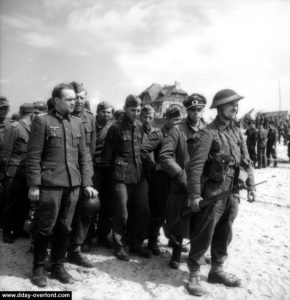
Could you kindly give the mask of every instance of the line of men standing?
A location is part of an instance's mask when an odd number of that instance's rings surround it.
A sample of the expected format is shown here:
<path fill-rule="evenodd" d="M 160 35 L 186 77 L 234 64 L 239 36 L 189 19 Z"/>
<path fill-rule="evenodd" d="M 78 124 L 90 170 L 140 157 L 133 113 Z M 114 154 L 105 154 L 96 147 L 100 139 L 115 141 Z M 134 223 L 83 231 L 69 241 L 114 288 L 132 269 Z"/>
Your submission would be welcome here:
<path fill-rule="evenodd" d="M 81 247 L 94 229 L 93 223 L 97 223 L 98 244 L 109 246 L 110 242 L 109 235 L 112 230 L 114 255 L 122 261 L 130 260 L 130 253 L 146 258 L 161 252 L 158 242 L 160 228 L 166 224 L 164 230 L 173 248 L 169 266 L 175 269 L 179 268 L 183 237 L 191 239 L 191 249 L 188 262 L 190 272 L 188 291 L 195 295 L 203 295 L 205 291 L 200 282 L 200 266 L 205 263 L 205 253 L 211 244 L 212 267 L 208 281 L 229 286 L 240 286 L 240 279 L 225 272 L 223 266 L 232 234 L 232 223 L 237 214 L 238 194 L 224 196 L 216 199 L 208 209 L 200 210 L 199 203 L 206 197 L 215 195 L 236 185 L 241 167 L 249 174 L 247 183 L 250 202 L 255 199 L 253 175 L 247 150 L 240 131 L 233 122 L 238 110 L 238 102 L 243 98 L 231 90 L 223 90 L 216 94 L 211 108 L 217 108 L 218 114 L 213 123 L 206 126 L 202 119 L 206 98 L 200 94 L 193 94 L 183 101 L 188 117 L 182 120 L 179 105 L 171 105 L 166 112 L 166 123 L 161 129 L 152 127 L 154 110 L 149 104 L 142 107 L 140 98 L 131 94 L 126 98 L 123 112 L 117 120 L 112 121 L 113 106 L 103 101 L 98 105 L 96 119 L 85 106 L 87 95 L 82 85 L 73 82 L 56 86 L 49 101 L 49 113 L 36 115 L 35 106 L 24 105 L 20 113 L 20 120 L 11 128 L 26 127 L 26 136 L 17 137 L 11 145 L 8 141 L 14 129 L 8 129 L 4 137 L 4 147 L 0 151 L 1 164 L 5 170 L 13 165 L 12 155 L 6 155 L 8 143 L 18 158 L 17 170 L 23 168 L 23 189 L 13 196 L 8 188 L 5 213 L 10 212 L 11 220 L 15 219 L 10 207 L 18 204 L 26 193 L 35 207 L 33 265 L 32 283 L 45 288 L 47 284 L 45 263 L 49 243 L 51 248 L 51 276 L 64 283 L 72 283 L 73 279 L 63 266 L 66 256 L 69 262 L 86 267 L 95 267 L 81 252 Z M 3 240 L 13 241 L 15 232 L 13 226 L 4 221 Z M 180 220 L 180 211 L 189 206 L 196 215 L 188 221 Z M 15 182 L 15 178 L 6 173 L 6 179 Z M 142 243 L 148 238 L 147 248 Z"/>
<path fill-rule="evenodd" d="M 276 150 L 277 144 L 279 140 L 279 134 L 278 129 L 274 121 L 271 120 L 265 124 L 264 120 L 257 122 L 254 120 L 248 120 L 247 125 L 249 126 L 245 133 L 247 137 L 247 145 L 250 157 L 255 168 L 265 168 L 270 166 L 273 160 L 273 166 L 275 169 L 278 165 L 277 154 Z M 284 143 L 286 140 L 286 146 L 288 141 L 288 156 L 290 160 L 289 148 L 290 150 L 290 128 L 289 133 L 285 134 L 284 139 Z M 256 128 L 256 124 L 258 124 L 258 128 Z"/>

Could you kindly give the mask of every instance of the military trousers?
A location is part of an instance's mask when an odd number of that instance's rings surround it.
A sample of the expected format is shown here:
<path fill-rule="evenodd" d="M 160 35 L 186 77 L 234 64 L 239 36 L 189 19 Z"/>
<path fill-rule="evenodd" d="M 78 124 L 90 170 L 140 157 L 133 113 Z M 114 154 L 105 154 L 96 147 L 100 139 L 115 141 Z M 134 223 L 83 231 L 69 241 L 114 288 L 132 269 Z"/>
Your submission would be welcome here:
<path fill-rule="evenodd" d="M 24 224 L 25 219 L 28 217 L 29 207 L 30 209 L 30 203 L 28 197 L 28 189 L 26 179 L 21 177 L 19 178 L 7 178 L 5 182 L 5 190 L 6 192 L 5 203 L 3 211 L 3 229 L 6 230 L 15 232 L 17 235 L 17 232 L 21 232 Z"/>
<path fill-rule="evenodd" d="M 99 166 L 94 165 L 94 175 L 93 180 L 94 188 L 98 191 L 99 195 L 100 203 L 100 209 L 98 213 L 97 224 L 97 235 L 99 239 L 103 239 L 107 237 L 107 235 L 111 232 L 112 228 L 112 210 L 111 206 L 112 206 L 111 202 L 112 194 L 111 190 L 112 186 L 112 182 L 110 176 L 110 174 L 106 168 Z"/>
<path fill-rule="evenodd" d="M 40 233 L 45 236 L 48 236 L 54 233 L 53 232 L 55 227 L 61 227 L 61 232 L 66 235 L 68 235 L 71 229 L 71 225 L 76 205 L 79 198 L 80 191 L 80 187 L 40 187 L 40 198 L 36 209 L 35 218 L 35 231 Z"/>
<path fill-rule="evenodd" d="M 128 184 L 118 181 L 113 181 L 113 198 L 112 202 L 113 222 L 113 238 L 115 251 L 122 249 L 125 245 L 125 241 L 127 240 L 130 247 L 134 247 L 142 243 L 145 238 L 147 232 L 149 220 L 148 188 L 148 184 L 144 177 L 136 184 Z"/>
<path fill-rule="evenodd" d="M 264 167 L 265 169 L 266 165 L 266 147 L 259 147 L 258 145 L 258 167 Z"/>
<path fill-rule="evenodd" d="M 168 198 L 170 187 L 171 179 L 167 174 L 162 171 L 152 172 L 149 182 L 149 198 L 150 218 L 148 230 L 148 239 L 154 241 L 158 239 L 160 229 L 164 224 L 166 215 Z"/>
<path fill-rule="evenodd" d="M 254 165 L 256 164 L 257 160 L 256 145 L 254 144 L 247 144 L 247 146 L 250 158 Z"/>
<path fill-rule="evenodd" d="M 267 160 L 267 164 L 270 165 L 271 157 L 273 158 L 274 164 L 275 165 L 277 165 L 277 157 L 276 148 L 275 144 L 268 144 L 267 147 L 266 152 Z"/>
<path fill-rule="evenodd" d="M 232 194 L 228 196 L 223 196 L 215 203 L 206 207 L 199 212 L 194 214 L 191 220 L 191 225 L 190 242 L 191 246 L 188 258 L 188 264 L 189 270 L 193 270 L 198 266 L 205 264 L 205 253 L 211 245 L 211 259 L 213 265 L 222 265 L 228 256 L 228 246 L 232 239 L 232 227 L 234 220 L 238 214 L 239 196 L 238 194 Z"/>

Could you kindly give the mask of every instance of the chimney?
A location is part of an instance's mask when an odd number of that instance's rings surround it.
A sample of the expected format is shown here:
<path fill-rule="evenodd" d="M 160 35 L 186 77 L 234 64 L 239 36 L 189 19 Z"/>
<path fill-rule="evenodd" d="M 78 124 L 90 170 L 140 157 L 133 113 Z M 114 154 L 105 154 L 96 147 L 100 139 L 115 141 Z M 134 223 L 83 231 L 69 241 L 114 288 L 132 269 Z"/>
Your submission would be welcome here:
<path fill-rule="evenodd" d="M 174 85 L 176 89 L 180 89 L 180 82 L 177 81 L 176 80 Z"/>

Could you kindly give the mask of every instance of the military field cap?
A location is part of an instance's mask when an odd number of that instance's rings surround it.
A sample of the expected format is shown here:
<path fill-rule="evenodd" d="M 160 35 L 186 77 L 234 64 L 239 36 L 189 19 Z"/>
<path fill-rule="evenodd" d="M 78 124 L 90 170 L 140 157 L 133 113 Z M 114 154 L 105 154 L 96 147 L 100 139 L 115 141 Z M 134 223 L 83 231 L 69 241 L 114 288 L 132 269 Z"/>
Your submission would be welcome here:
<path fill-rule="evenodd" d="M 150 105 L 144 105 L 141 110 L 141 115 L 147 114 L 151 114 L 153 113 L 154 115 L 155 111 L 154 108 Z"/>
<path fill-rule="evenodd" d="M 0 97 L 0 107 L 10 107 L 9 100 L 5 97 Z"/>
<path fill-rule="evenodd" d="M 47 104 L 43 101 L 37 101 L 33 103 L 36 110 L 40 112 L 46 112 L 48 108 Z"/>
<path fill-rule="evenodd" d="M 206 104 L 206 99 L 203 95 L 196 93 L 193 94 L 188 97 L 188 98 L 183 101 L 183 105 L 188 109 L 192 107 L 202 106 L 203 108 Z"/>
<path fill-rule="evenodd" d="M 241 96 L 234 91 L 230 89 L 224 89 L 215 94 L 212 104 L 210 108 L 217 108 L 217 107 L 222 105 L 228 103 L 235 101 L 238 101 L 244 98 L 245 97 Z"/>
<path fill-rule="evenodd" d="M 165 117 L 169 119 L 174 118 L 181 117 L 181 110 L 179 106 L 175 104 L 174 104 L 172 105 L 171 105 L 167 108 L 165 113 Z"/>
<path fill-rule="evenodd" d="M 23 103 L 20 107 L 20 113 L 31 113 L 35 112 L 35 107 L 33 103 Z"/>
<path fill-rule="evenodd" d="M 75 92 L 78 93 L 85 91 L 86 93 L 86 90 L 83 85 L 84 84 L 80 83 L 74 81 L 70 83 L 72 85 Z"/>
<path fill-rule="evenodd" d="M 100 102 L 97 106 L 97 112 L 110 108 L 113 108 L 113 106 L 109 103 L 105 101 Z"/>
<path fill-rule="evenodd" d="M 141 105 L 141 99 L 137 96 L 131 94 L 128 96 L 127 97 L 125 101 L 125 107 L 137 107 Z"/>

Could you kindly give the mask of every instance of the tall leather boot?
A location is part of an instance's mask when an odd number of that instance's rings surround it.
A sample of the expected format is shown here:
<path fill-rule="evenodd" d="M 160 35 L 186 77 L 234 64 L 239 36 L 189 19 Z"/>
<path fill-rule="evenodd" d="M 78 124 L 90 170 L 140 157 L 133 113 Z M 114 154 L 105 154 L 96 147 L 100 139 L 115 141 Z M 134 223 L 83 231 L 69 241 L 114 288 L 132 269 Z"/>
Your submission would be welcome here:
<path fill-rule="evenodd" d="M 50 238 L 39 233 L 37 233 L 34 239 L 34 246 L 33 255 L 34 253 L 33 272 L 32 277 L 31 279 L 32 283 L 40 287 L 44 287 L 47 285 L 47 281 L 45 269 L 45 261 L 47 253 L 47 250 L 49 239 Z"/>
<path fill-rule="evenodd" d="M 67 233 L 61 234 L 61 232 L 56 232 L 53 236 L 52 240 L 51 257 L 52 266 L 51 267 L 51 273 L 52 277 L 58 280 L 63 283 L 73 283 L 74 281 L 70 274 L 65 270 L 64 266 L 64 262 L 69 242 L 69 234 Z"/>
<path fill-rule="evenodd" d="M 172 249 L 173 247 L 172 255 L 169 264 L 170 267 L 174 269 L 178 269 L 180 265 L 180 261 L 182 249 L 182 244 L 183 238 L 181 237 L 176 237 L 176 241 L 175 239 Z"/>

